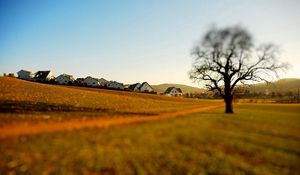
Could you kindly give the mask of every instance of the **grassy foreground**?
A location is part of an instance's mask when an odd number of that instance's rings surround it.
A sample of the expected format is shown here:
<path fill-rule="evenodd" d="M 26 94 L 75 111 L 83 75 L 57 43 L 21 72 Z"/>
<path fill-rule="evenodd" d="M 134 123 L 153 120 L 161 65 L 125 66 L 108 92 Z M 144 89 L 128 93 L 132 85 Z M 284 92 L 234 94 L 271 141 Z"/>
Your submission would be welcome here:
<path fill-rule="evenodd" d="M 300 174 L 300 105 L 260 104 L 243 104 L 236 106 L 234 115 L 223 114 L 223 109 L 216 109 L 211 111 L 184 116 L 176 119 L 112 127 L 105 129 L 96 128 L 44 134 L 0 140 L 0 174 L 12 173 L 23 174 L 123 174 L 232 174 Z"/>

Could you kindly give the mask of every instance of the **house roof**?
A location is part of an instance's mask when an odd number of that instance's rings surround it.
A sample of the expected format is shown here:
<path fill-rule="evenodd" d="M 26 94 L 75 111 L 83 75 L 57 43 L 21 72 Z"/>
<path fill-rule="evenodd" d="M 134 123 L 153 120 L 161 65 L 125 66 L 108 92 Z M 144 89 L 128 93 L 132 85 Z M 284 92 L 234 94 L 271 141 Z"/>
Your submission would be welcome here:
<path fill-rule="evenodd" d="M 99 81 L 103 81 L 108 83 L 109 81 L 103 78 L 100 78 Z"/>
<path fill-rule="evenodd" d="M 180 93 L 182 93 L 182 90 L 179 88 L 172 87 L 168 87 L 164 93 L 170 93 L 174 88 Z"/>
<path fill-rule="evenodd" d="M 33 72 L 29 71 L 21 69 L 22 70 L 18 71 L 18 73 L 23 72 L 28 73 L 29 74 Z"/>
<path fill-rule="evenodd" d="M 109 84 L 113 84 L 114 83 L 119 84 L 123 86 L 123 83 L 120 83 L 116 81 L 110 81 Z"/>
<path fill-rule="evenodd" d="M 133 90 L 139 85 L 141 84 L 139 83 L 134 83 L 136 84 L 129 85 L 128 89 Z"/>
<path fill-rule="evenodd" d="M 45 80 L 51 71 L 39 71 L 35 73 L 35 77 L 33 77 L 37 80 Z"/>
<path fill-rule="evenodd" d="M 83 80 L 89 79 L 96 80 L 94 81 L 99 81 L 99 79 L 89 76 L 88 76 Z"/>
<path fill-rule="evenodd" d="M 153 89 L 151 85 L 146 82 L 143 82 L 140 87 L 140 88 L 146 84 L 147 84 Z"/>
<path fill-rule="evenodd" d="M 75 80 L 80 81 L 84 81 L 85 78 L 78 78 Z"/>
<path fill-rule="evenodd" d="M 72 79 L 70 78 L 74 78 L 72 77 L 74 76 L 66 74 L 62 74 L 57 77 L 62 76 Z"/>
<path fill-rule="evenodd" d="M 168 87 L 164 93 L 170 93 L 173 88 L 176 88 L 174 87 Z"/>
<path fill-rule="evenodd" d="M 57 77 L 56 76 L 56 80 L 58 80 L 58 78 L 62 78 L 67 79 L 70 81 L 74 81 L 76 79 L 72 76 L 74 75 L 62 74 L 60 75 Z"/>
<path fill-rule="evenodd" d="M 182 93 L 182 90 L 180 88 L 176 88 L 178 92 Z"/>

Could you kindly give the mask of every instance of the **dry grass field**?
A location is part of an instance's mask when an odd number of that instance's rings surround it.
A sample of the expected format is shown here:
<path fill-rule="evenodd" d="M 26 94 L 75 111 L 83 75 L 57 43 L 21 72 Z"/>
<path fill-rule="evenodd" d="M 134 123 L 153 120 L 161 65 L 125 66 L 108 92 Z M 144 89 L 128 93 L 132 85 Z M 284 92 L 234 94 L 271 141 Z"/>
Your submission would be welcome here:
<path fill-rule="evenodd" d="M 0 138 L 0 174 L 130 174 L 166 174 L 217 174 L 245 174 L 249 175 L 256 174 L 267 175 L 271 174 L 296 175 L 300 173 L 300 104 L 235 104 L 235 114 L 223 114 L 222 101 L 212 100 L 200 100 L 168 97 L 136 93 L 95 89 L 41 84 L 9 78 L 0 77 L 0 100 L 1 104 L 0 123 L 0 133 L 4 136 Z M 14 130 L 19 130 L 17 134 L 8 135 Z M 36 132 L 25 132 L 31 129 Z"/>
<path fill-rule="evenodd" d="M 65 86 L 52 85 L 30 82 L 12 78 L 4 77 L 0 77 L 0 111 L 6 111 L 6 113 L 0 116 L 0 123 L 17 122 L 24 120 L 33 120 L 54 119 L 63 120 L 70 117 L 72 118 L 79 117 L 93 117 L 121 115 L 142 115 L 140 116 L 156 115 L 169 112 L 173 112 L 198 107 L 220 104 L 220 101 L 210 101 L 168 97 L 156 95 L 121 91 L 106 90 L 100 89 Z M 42 117 L 44 113 L 46 116 Z"/>

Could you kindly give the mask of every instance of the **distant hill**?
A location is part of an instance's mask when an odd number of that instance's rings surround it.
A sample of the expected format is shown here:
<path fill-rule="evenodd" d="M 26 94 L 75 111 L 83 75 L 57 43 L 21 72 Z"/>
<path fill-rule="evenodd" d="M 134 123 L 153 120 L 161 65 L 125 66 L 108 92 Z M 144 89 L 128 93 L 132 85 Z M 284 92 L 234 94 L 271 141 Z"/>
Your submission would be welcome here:
<path fill-rule="evenodd" d="M 294 78 L 287 78 L 285 79 L 281 79 L 270 84 L 264 83 L 259 83 L 252 85 L 249 87 L 248 87 L 251 92 L 264 92 L 267 90 L 270 92 L 285 92 L 289 91 L 296 92 L 300 89 L 300 79 Z M 180 88 L 183 92 L 184 93 L 200 93 L 205 91 L 207 90 L 203 88 L 199 88 L 181 84 L 160 84 L 158 85 L 152 85 L 152 86 L 156 92 L 161 93 L 163 93 L 167 88 L 172 86 Z"/>
<path fill-rule="evenodd" d="M 159 93 L 161 93 L 165 92 L 165 91 L 168 87 L 172 87 L 173 86 L 177 88 L 180 88 L 183 92 L 184 93 L 200 93 L 206 90 L 199 88 L 186 85 L 180 84 L 161 84 L 159 85 L 150 85 L 155 89 L 153 90 Z"/>
<path fill-rule="evenodd" d="M 285 79 L 281 79 L 270 84 L 263 83 L 259 83 L 254 85 L 249 88 L 251 92 L 264 92 L 267 90 L 270 92 L 285 92 L 289 91 L 296 92 L 300 89 L 300 79 L 294 78 L 287 78 Z"/>

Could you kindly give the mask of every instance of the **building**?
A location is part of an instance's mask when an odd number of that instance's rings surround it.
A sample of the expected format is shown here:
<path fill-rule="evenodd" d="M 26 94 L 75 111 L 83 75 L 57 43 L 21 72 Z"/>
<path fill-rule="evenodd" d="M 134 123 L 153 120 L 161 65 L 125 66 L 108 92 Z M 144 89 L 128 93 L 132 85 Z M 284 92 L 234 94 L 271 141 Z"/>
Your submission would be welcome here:
<path fill-rule="evenodd" d="M 74 82 L 75 85 L 80 86 L 86 86 L 86 84 L 84 80 L 86 79 L 84 78 L 77 78 Z"/>
<path fill-rule="evenodd" d="M 164 93 L 165 95 L 170 96 L 182 96 L 182 94 L 183 94 L 181 89 L 179 88 L 172 87 L 168 87 Z"/>
<path fill-rule="evenodd" d="M 144 82 L 140 85 L 139 90 L 139 91 L 144 92 L 154 92 L 153 88 L 146 82 Z"/>
<path fill-rule="evenodd" d="M 121 83 L 115 81 L 111 81 L 107 84 L 107 88 L 112 89 L 119 89 L 123 90 L 124 89 L 124 85 Z"/>
<path fill-rule="evenodd" d="M 62 74 L 57 77 L 56 78 L 57 83 L 60 84 L 73 84 L 75 80 L 73 76 L 71 75 L 66 74 Z"/>
<path fill-rule="evenodd" d="M 33 79 L 34 81 L 45 82 L 53 80 L 55 80 L 55 77 L 52 71 L 40 71 L 36 72 L 34 77 Z"/>
<path fill-rule="evenodd" d="M 105 87 L 108 85 L 109 81 L 105 80 L 107 79 L 101 78 L 99 79 L 98 79 L 100 86 Z"/>
<path fill-rule="evenodd" d="M 23 70 L 21 70 L 17 72 L 18 78 L 26 80 L 32 80 L 34 78 L 35 74 L 33 72 L 25 70 L 21 69 Z"/>
<path fill-rule="evenodd" d="M 100 85 L 99 79 L 91 77 L 92 76 L 89 76 L 84 79 L 84 83 L 88 86 L 97 87 L 101 86 Z"/>
<path fill-rule="evenodd" d="M 141 83 L 143 84 L 138 83 L 132 84 L 128 86 L 128 90 L 130 91 L 141 92 L 154 93 L 154 91 L 152 87 L 146 82 Z"/>
<path fill-rule="evenodd" d="M 133 91 L 140 91 L 140 89 L 139 89 L 141 85 L 140 83 L 136 83 L 128 86 L 128 90 Z"/>

